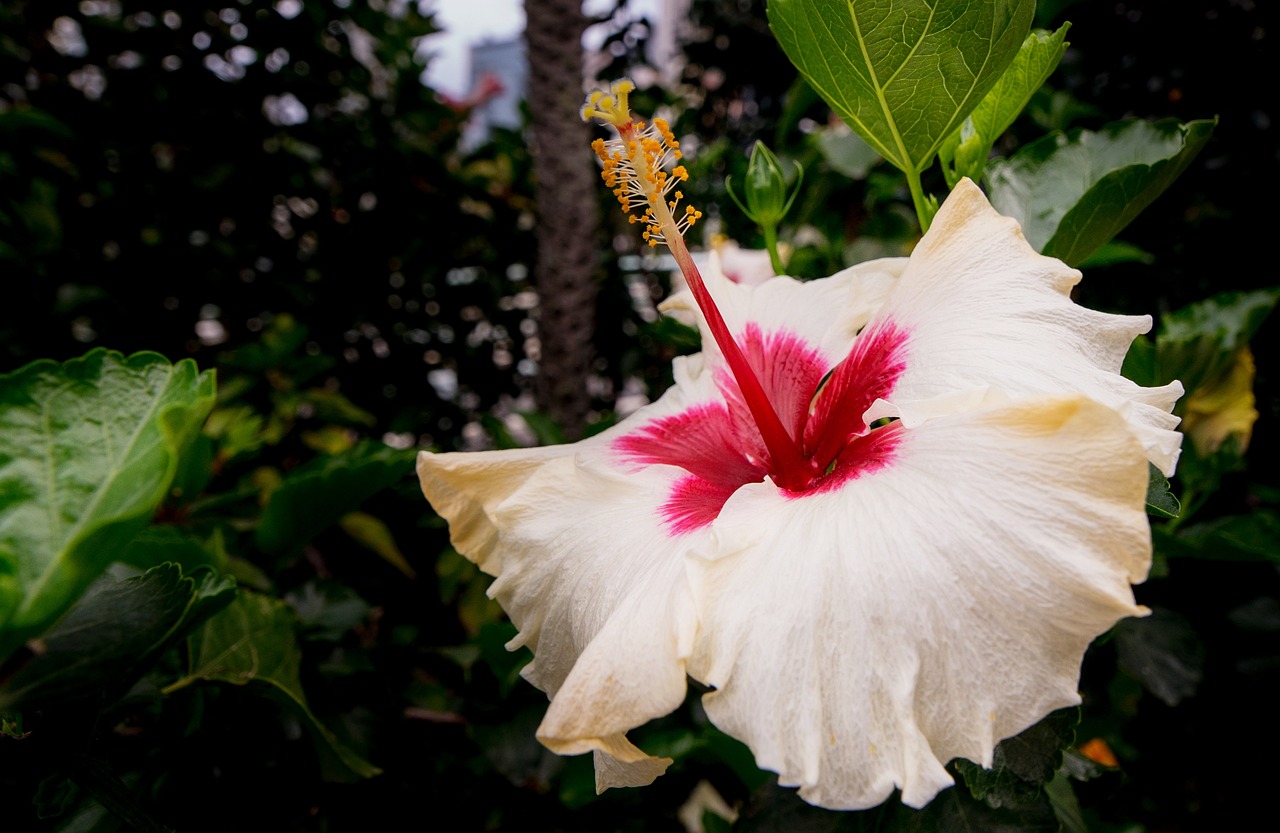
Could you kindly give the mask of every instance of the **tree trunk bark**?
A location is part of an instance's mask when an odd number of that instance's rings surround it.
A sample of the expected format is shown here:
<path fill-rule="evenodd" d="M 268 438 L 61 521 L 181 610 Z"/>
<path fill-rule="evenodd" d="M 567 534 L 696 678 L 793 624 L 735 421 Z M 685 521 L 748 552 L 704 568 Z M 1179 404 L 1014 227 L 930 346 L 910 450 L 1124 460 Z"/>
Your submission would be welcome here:
<path fill-rule="evenodd" d="M 536 181 L 538 253 L 534 276 L 540 299 L 539 334 L 542 354 L 534 389 L 539 404 L 562 428 L 568 440 L 580 437 L 591 405 L 586 383 L 592 364 L 592 342 L 596 302 L 598 205 L 596 190 L 600 180 L 589 145 L 592 133 L 579 114 L 583 101 L 582 34 L 587 23 L 579 0 L 526 0 L 529 101 L 533 134 L 534 173 Z"/>

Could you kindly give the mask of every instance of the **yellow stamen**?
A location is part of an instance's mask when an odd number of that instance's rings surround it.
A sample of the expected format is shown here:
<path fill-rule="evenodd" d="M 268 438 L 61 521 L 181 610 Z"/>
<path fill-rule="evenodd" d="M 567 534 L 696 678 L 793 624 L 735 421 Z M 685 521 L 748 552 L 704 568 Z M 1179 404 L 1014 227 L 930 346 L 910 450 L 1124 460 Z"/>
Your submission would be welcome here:
<path fill-rule="evenodd" d="M 642 236 L 652 247 L 681 237 L 703 214 L 689 205 L 681 214 L 676 209 L 684 195 L 674 187 L 688 180 L 689 174 L 683 165 L 671 166 L 683 156 L 674 133 L 665 119 L 654 118 L 650 125 L 632 119 L 628 102 L 635 85 L 624 79 L 613 83 L 608 90 L 596 90 L 589 95 L 581 112 L 584 120 L 596 119 L 615 128 L 618 138 L 608 141 L 597 139 L 591 146 L 603 164 L 601 177 L 617 198 L 625 213 L 644 207 L 640 217 L 632 214 L 629 221 L 642 223 L 646 228 Z"/>
<path fill-rule="evenodd" d="M 628 96 L 635 88 L 633 83 L 625 78 L 612 83 L 609 91 L 597 90 L 591 93 L 581 111 L 582 119 L 586 121 L 596 118 L 619 127 L 631 121 Z"/>

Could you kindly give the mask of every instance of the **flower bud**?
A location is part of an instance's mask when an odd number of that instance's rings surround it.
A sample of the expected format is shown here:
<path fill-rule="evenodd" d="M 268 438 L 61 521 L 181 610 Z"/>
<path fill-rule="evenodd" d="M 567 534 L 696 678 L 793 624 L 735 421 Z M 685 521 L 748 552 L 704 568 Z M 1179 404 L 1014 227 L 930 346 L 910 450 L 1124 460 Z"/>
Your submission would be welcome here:
<path fill-rule="evenodd" d="M 789 195 L 784 171 L 776 155 L 761 142 L 757 141 L 754 147 L 749 161 L 744 190 L 745 205 L 733 191 L 730 183 L 726 183 L 731 197 L 751 220 L 762 226 L 775 226 L 785 217 L 798 191 L 803 171 L 799 163 L 795 163 L 798 173 L 796 185 Z"/>

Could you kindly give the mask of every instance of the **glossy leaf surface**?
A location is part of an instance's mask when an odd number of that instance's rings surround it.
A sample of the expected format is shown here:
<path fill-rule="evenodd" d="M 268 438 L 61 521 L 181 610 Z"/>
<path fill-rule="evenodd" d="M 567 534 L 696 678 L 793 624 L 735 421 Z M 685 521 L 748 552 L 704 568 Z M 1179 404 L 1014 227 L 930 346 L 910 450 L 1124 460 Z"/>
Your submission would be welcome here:
<path fill-rule="evenodd" d="M 842 3 L 813 0 L 771 0 L 768 6 L 769 23 L 788 57 L 831 108 L 885 158 L 904 171 L 923 171 L 945 138 L 962 123 L 1014 59 L 1030 26 L 1036 4 L 1027 0 L 944 2 L 940 0 L 874 0 Z"/>
<path fill-rule="evenodd" d="M 214 402 L 214 378 L 211 372 L 200 373 L 189 359 L 173 365 L 155 353 L 139 353 L 127 358 L 118 353 L 98 349 L 64 364 L 41 360 L 0 378 L 0 658 L 51 625 L 124 550 L 164 498 L 178 468 L 179 456 L 195 435 Z"/>
<path fill-rule="evenodd" d="M 342 743 L 310 710 L 300 680 L 301 653 L 296 636 L 297 617 L 288 603 L 243 590 L 232 605 L 207 622 L 191 639 L 189 674 L 166 689 L 172 691 L 201 680 L 227 683 L 235 685 L 264 684 L 303 720 L 324 757 L 332 777 L 341 780 L 371 777 L 381 772 Z"/>
<path fill-rule="evenodd" d="M 978 180 L 984 172 L 987 158 L 995 142 L 1007 130 L 1056 68 L 1068 44 L 1064 39 L 1071 24 L 1067 23 L 1054 32 L 1036 30 L 1028 34 L 1012 63 L 964 122 L 949 135 L 939 150 L 948 184 L 952 186 L 963 176 Z"/>
<path fill-rule="evenodd" d="M 230 603 L 235 594 L 235 582 L 206 570 L 187 577 L 176 564 L 166 563 L 148 570 L 145 574 L 118 581 L 107 574 L 95 582 L 74 608 L 43 637 L 43 651 L 0 687 L 0 709 L 21 709 L 27 706 L 46 706 L 55 701 L 87 696 L 102 688 L 129 683 L 162 650 L 180 638 L 182 634 Z"/>
<path fill-rule="evenodd" d="M 1029 144 L 1008 159 L 994 161 L 989 168 L 988 194 L 997 211 L 1018 220 L 1029 243 L 1043 253 L 1077 266 L 1118 233 L 1170 185 L 1184 171 L 1211 136 L 1216 120 L 1200 120 L 1184 124 L 1168 120 L 1159 122 L 1132 121 L 1116 122 L 1096 132 L 1080 130 L 1052 134 Z"/>
<path fill-rule="evenodd" d="M 365 500 L 398 480 L 410 475 L 415 452 L 396 450 L 371 441 L 341 454 L 321 458 L 289 473 L 271 496 L 255 533 L 256 543 L 266 552 L 278 552 L 303 543 L 359 506 Z"/>

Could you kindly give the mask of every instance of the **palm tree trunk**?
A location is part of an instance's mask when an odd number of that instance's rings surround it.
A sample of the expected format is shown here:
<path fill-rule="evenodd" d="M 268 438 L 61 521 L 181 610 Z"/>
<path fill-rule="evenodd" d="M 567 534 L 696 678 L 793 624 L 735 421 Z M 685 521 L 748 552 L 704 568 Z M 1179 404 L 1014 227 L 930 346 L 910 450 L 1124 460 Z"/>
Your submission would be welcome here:
<path fill-rule="evenodd" d="M 590 404 L 586 381 L 591 369 L 596 296 L 598 207 L 596 190 L 599 178 L 589 146 L 592 132 L 578 115 L 583 102 L 582 34 L 587 22 L 579 0 L 526 0 L 529 98 L 533 132 L 534 172 L 536 180 L 538 250 L 535 277 L 540 300 L 539 331 L 542 355 L 534 390 L 539 404 L 563 429 L 567 439 L 576 439 L 585 427 Z"/>

